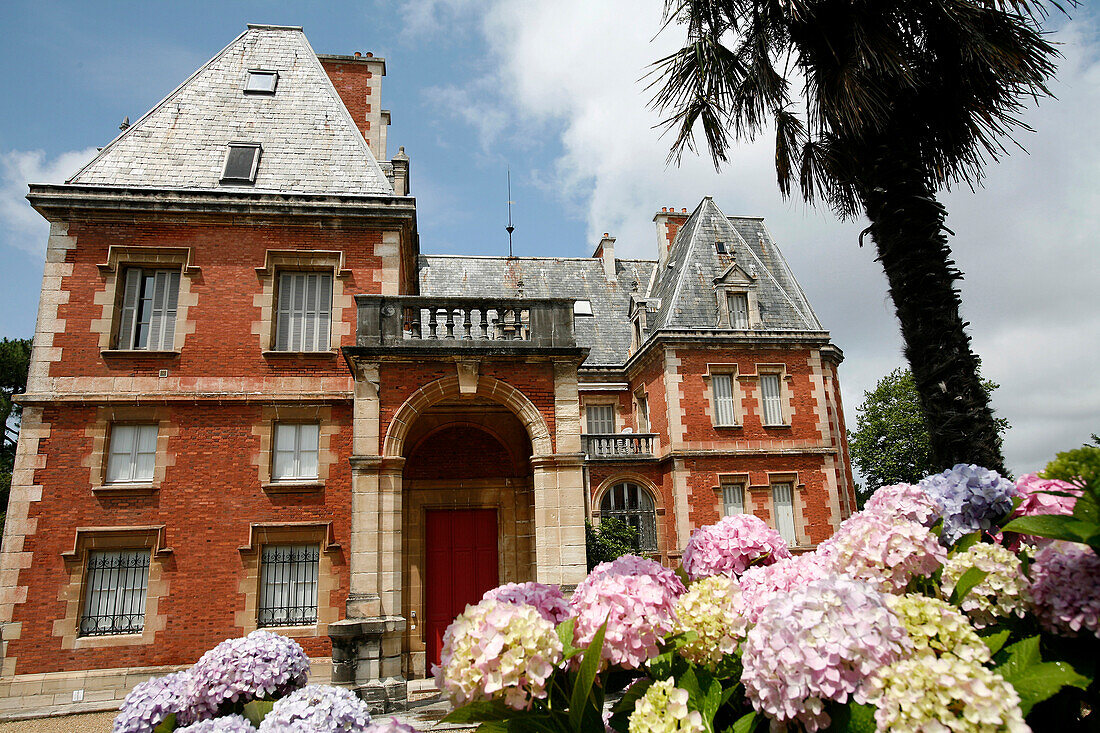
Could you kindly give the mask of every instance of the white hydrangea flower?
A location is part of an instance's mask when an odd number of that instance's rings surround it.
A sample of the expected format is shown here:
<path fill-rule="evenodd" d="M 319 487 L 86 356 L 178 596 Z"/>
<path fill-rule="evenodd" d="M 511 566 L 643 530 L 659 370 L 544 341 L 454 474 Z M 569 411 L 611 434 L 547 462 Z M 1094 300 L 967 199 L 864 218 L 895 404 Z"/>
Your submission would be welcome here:
<path fill-rule="evenodd" d="M 676 619 L 673 629 L 674 633 L 694 632 L 698 637 L 680 648 L 682 655 L 691 662 L 714 669 L 724 656 L 734 652 L 747 633 L 747 621 L 743 612 L 740 589 L 736 581 L 725 575 L 714 575 L 692 584 L 687 592 L 678 599 L 675 607 Z"/>
<path fill-rule="evenodd" d="M 900 596 L 887 596 L 887 604 L 905 627 L 916 655 L 942 656 L 950 654 L 964 661 L 977 664 L 988 662 L 991 656 L 989 648 L 977 634 L 966 617 L 957 608 L 942 600 L 914 594 Z"/>
<path fill-rule="evenodd" d="M 673 680 L 669 679 L 653 683 L 637 704 L 630 716 L 628 729 L 629 733 L 704 733 L 705 729 L 699 711 L 689 711 L 687 705 L 689 694 L 686 690 L 674 686 Z"/>
<path fill-rule="evenodd" d="M 1024 575 L 1019 557 L 1001 545 L 979 543 L 952 557 L 944 564 L 942 575 L 942 592 L 945 598 L 949 598 L 960 578 L 971 566 L 987 572 L 987 576 L 970 591 L 963 600 L 962 607 L 977 628 L 983 628 L 995 622 L 996 618 L 1005 618 L 1015 615 L 1021 618 L 1026 616 L 1031 605 L 1028 583 Z"/>

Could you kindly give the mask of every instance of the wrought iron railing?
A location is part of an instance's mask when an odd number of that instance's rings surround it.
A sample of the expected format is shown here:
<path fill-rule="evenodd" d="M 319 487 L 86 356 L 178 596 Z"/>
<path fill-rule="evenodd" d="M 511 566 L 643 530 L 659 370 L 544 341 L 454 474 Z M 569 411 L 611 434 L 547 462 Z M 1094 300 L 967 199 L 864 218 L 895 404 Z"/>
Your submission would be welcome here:
<path fill-rule="evenodd" d="M 574 347 L 572 299 L 505 299 L 485 298 L 360 295 L 356 297 L 358 309 L 357 345 L 362 347 L 384 345 L 425 346 L 463 346 Z"/>
<path fill-rule="evenodd" d="M 654 439 L 657 434 L 643 433 L 616 433 L 614 434 L 586 434 L 582 435 L 586 457 L 590 459 L 625 459 L 652 458 L 654 454 Z"/>
<path fill-rule="evenodd" d="M 286 626 L 315 624 L 317 620 L 317 598 L 319 551 L 318 545 L 279 545 L 263 547 L 261 564 L 262 568 L 258 620 L 258 626 Z"/>

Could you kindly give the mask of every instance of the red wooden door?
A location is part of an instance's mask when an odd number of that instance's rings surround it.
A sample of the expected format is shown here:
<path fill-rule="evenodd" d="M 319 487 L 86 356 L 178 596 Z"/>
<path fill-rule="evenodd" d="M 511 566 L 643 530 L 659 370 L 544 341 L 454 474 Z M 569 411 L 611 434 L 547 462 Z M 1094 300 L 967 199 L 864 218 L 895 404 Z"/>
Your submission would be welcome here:
<path fill-rule="evenodd" d="M 496 509 L 465 509 L 461 510 L 428 510 L 426 520 L 426 566 L 424 583 L 428 670 L 440 661 L 444 633 L 455 617 L 464 611 L 467 604 L 476 604 L 486 591 L 498 585 L 498 563 L 497 518 Z"/>

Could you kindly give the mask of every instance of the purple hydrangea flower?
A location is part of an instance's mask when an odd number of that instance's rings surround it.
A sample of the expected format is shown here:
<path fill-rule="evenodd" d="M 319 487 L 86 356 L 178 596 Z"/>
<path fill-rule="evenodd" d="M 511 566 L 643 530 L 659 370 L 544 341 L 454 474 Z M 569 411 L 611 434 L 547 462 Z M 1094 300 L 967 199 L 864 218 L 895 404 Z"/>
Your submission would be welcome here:
<path fill-rule="evenodd" d="M 490 590 L 483 595 L 482 600 L 491 600 L 518 605 L 528 605 L 533 607 L 546 619 L 555 625 L 560 623 L 572 615 L 572 611 L 559 586 L 542 584 L 537 582 L 526 582 L 524 583 L 509 583 Z"/>
<path fill-rule="evenodd" d="M 414 727 L 406 723 L 400 722 L 395 716 L 387 719 L 376 720 L 367 727 L 365 733 L 419 733 Z"/>
<path fill-rule="evenodd" d="M 256 728 L 243 716 L 236 714 L 201 721 L 185 727 L 176 729 L 176 733 L 256 733 Z"/>
<path fill-rule="evenodd" d="M 721 573 L 739 575 L 752 565 L 761 564 L 766 565 L 791 556 L 787 545 L 780 534 L 754 515 L 738 514 L 724 518 L 715 524 L 698 528 L 693 533 L 683 554 L 682 563 L 684 570 L 693 580 Z"/>
<path fill-rule="evenodd" d="M 214 717 L 224 705 L 257 699 L 268 699 L 280 697 L 305 685 L 310 664 L 308 656 L 296 641 L 272 632 L 260 629 L 245 637 L 226 640 L 204 654 L 191 669 L 190 686 L 191 707 L 184 716 L 187 723 Z"/>
<path fill-rule="evenodd" d="M 1074 636 L 1083 630 L 1100 638 L 1100 558 L 1092 548 L 1082 544 L 1053 541 L 1038 552 L 1030 569 L 1032 598 L 1037 617 L 1044 628 L 1062 635 Z"/>
<path fill-rule="evenodd" d="M 955 544 L 961 536 L 980 530 L 992 533 L 997 523 L 1013 511 L 1012 499 L 1017 493 L 1016 486 L 996 472 L 971 464 L 958 464 L 945 472 L 925 477 L 918 485 L 941 507 L 944 524 L 941 539 L 948 546 Z"/>
<path fill-rule="evenodd" d="M 190 671 L 181 671 L 140 683 L 128 693 L 113 724 L 112 733 L 148 733 L 172 713 L 179 715 L 188 707 Z"/>
<path fill-rule="evenodd" d="M 341 732 L 346 731 L 364 731 L 371 720 L 367 705 L 352 692 L 344 688 L 322 685 L 308 685 L 276 701 L 272 709 L 265 717 L 260 726 L 261 733 L 298 733 L 305 731 Z"/>

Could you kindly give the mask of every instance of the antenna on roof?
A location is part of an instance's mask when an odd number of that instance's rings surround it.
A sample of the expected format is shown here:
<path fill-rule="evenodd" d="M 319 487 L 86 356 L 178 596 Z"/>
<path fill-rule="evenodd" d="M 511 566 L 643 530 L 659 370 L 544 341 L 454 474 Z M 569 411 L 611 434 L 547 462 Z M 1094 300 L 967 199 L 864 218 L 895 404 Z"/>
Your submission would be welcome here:
<path fill-rule="evenodd" d="M 507 170 L 507 181 L 508 199 L 507 203 L 508 207 L 508 224 L 505 230 L 508 232 L 509 244 L 509 258 L 513 257 L 512 234 L 515 228 L 512 224 L 511 207 L 514 202 L 511 200 L 510 183 L 510 166 Z"/>

